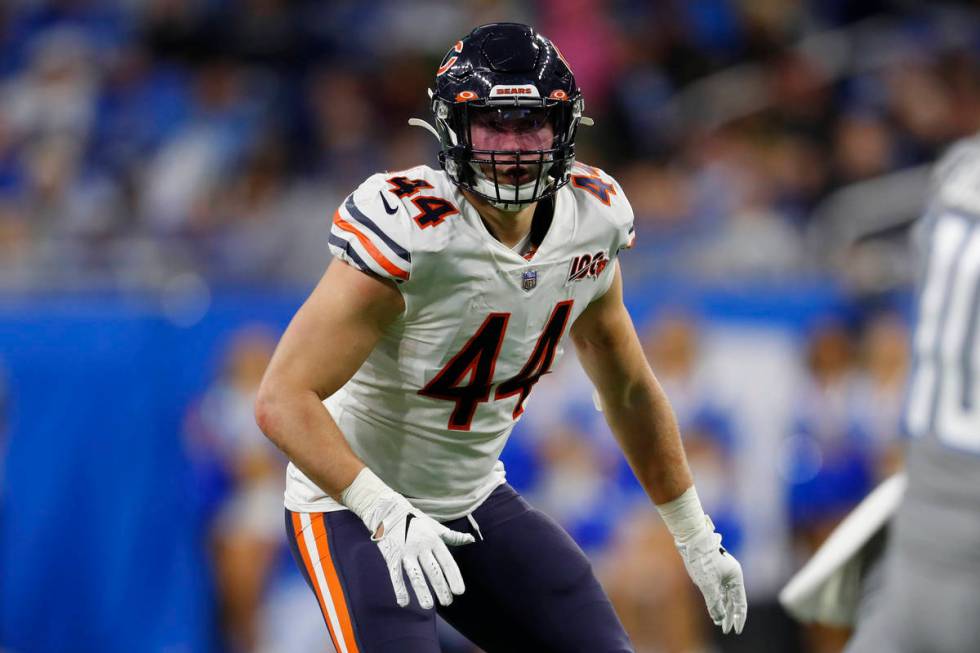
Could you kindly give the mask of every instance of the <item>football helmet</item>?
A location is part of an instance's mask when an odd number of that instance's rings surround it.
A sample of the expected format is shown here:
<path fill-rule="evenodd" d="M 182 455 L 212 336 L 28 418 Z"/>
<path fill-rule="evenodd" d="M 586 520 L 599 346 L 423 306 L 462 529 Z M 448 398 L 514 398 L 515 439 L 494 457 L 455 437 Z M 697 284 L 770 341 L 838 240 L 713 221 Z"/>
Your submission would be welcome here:
<path fill-rule="evenodd" d="M 411 119 L 410 124 L 426 127 L 436 135 L 441 144 L 440 163 L 454 183 L 505 211 L 513 211 L 552 195 L 568 181 L 575 155 L 574 142 L 579 124 L 591 125 L 592 121 L 582 115 L 584 102 L 570 67 L 552 42 L 526 25 L 515 23 L 494 23 L 478 27 L 452 47 L 443 59 L 436 73 L 435 88 L 429 91 L 435 127 L 418 119 Z M 476 123 L 522 125 L 532 129 L 549 122 L 554 134 L 550 147 L 531 149 L 480 149 L 474 146 L 472 126 Z M 513 183 L 501 182 L 509 178 Z"/>

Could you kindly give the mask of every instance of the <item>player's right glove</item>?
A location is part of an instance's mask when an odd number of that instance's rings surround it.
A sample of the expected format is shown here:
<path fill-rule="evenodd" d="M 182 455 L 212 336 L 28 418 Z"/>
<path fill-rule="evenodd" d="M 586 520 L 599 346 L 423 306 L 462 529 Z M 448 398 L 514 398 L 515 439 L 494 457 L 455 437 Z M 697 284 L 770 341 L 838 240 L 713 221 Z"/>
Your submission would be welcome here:
<path fill-rule="evenodd" d="M 423 609 L 433 608 L 433 599 L 426 582 L 427 577 L 441 605 L 452 604 L 453 596 L 462 594 L 465 588 L 460 571 L 447 547 L 472 543 L 474 539 L 472 535 L 451 530 L 418 510 L 403 496 L 389 487 L 366 466 L 341 495 L 341 502 L 361 518 L 377 543 L 387 565 L 398 606 L 405 607 L 410 603 L 402 572 L 403 568 Z"/>
<path fill-rule="evenodd" d="M 727 634 L 734 628 L 737 635 L 742 632 L 747 616 L 747 603 L 741 566 L 736 559 L 721 546 L 721 535 L 715 532 L 713 524 L 708 516 L 704 514 L 693 485 L 682 495 L 669 503 L 657 506 L 665 523 L 672 534 L 689 575 L 701 592 L 713 622 Z"/>

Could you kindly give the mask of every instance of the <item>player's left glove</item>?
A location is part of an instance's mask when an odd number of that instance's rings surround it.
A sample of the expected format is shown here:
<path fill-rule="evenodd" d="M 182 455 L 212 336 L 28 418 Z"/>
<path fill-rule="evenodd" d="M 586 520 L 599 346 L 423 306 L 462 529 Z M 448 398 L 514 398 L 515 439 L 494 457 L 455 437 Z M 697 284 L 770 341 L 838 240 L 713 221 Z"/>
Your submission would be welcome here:
<path fill-rule="evenodd" d="M 733 627 L 737 635 L 742 632 L 747 616 L 747 603 L 741 566 L 739 562 L 721 546 L 721 535 L 714 531 L 714 526 L 709 517 L 705 515 L 705 527 L 702 532 L 686 541 L 676 543 L 689 575 L 703 595 L 710 615 L 714 623 L 722 627 L 724 633 L 729 633 Z"/>
<path fill-rule="evenodd" d="M 737 635 L 742 632 L 747 616 L 747 603 L 741 566 L 736 559 L 721 546 L 721 535 L 716 532 L 710 518 L 704 514 L 693 485 L 682 495 L 669 503 L 657 506 L 665 523 L 672 534 L 688 573 L 703 595 L 710 615 L 714 623 L 722 627 L 724 633 L 728 633 L 734 628 Z"/>

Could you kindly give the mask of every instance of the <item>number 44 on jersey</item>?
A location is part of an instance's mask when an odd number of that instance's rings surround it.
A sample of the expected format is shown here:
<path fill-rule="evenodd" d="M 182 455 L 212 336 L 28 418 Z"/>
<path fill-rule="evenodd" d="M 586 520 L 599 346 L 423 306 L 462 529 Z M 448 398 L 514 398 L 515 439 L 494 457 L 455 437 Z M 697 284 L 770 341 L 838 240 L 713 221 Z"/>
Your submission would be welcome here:
<path fill-rule="evenodd" d="M 517 375 L 498 384 L 493 392 L 493 375 L 510 317 L 510 313 L 491 313 L 462 348 L 419 393 L 423 396 L 454 402 L 455 406 L 449 418 L 448 426 L 450 430 L 469 431 L 479 403 L 489 402 L 492 391 L 495 401 L 518 396 L 512 415 L 515 420 L 522 414 L 524 403 L 531 390 L 541 377 L 549 371 L 554 359 L 558 345 L 565 331 L 574 300 L 565 300 L 556 305 L 528 360 Z"/>

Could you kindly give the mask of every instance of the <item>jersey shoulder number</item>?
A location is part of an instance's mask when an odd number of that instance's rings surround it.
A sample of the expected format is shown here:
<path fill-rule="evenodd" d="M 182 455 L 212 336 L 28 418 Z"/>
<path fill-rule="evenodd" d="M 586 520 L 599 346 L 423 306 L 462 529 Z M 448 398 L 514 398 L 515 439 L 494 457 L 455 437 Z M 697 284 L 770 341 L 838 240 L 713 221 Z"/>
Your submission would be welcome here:
<path fill-rule="evenodd" d="M 362 270 L 399 283 L 410 280 L 413 261 L 412 253 L 425 233 L 459 213 L 459 208 L 444 196 L 449 194 L 439 173 L 425 166 L 419 166 L 405 171 L 375 174 L 364 182 L 344 200 L 333 216 L 329 241 L 331 254 Z"/>
<path fill-rule="evenodd" d="M 611 228 L 613 233 L 612 256 L 622 249 L 632 247 L 635 238 L 633 210 L 620 185 L 614 178 L 599 168 L 576 162 L 571 171 L 569 186 L 576 195 L 576 199 L 581 211 L 590 215 L 596 215 Z"/>
<path fill-rule="evenodd" d="M 415 225 L 420 229 L 427 229 L 441 224 L 451 216 L 460 214 L 458 207 L 445 197 L 446 194 L 439 179 L 428 179 L 436 173 L 427 167 L 421 166 L 405 171 L 391 174 L 385 177 L 386 191 L 409 207 L 410 216 Z"/>

